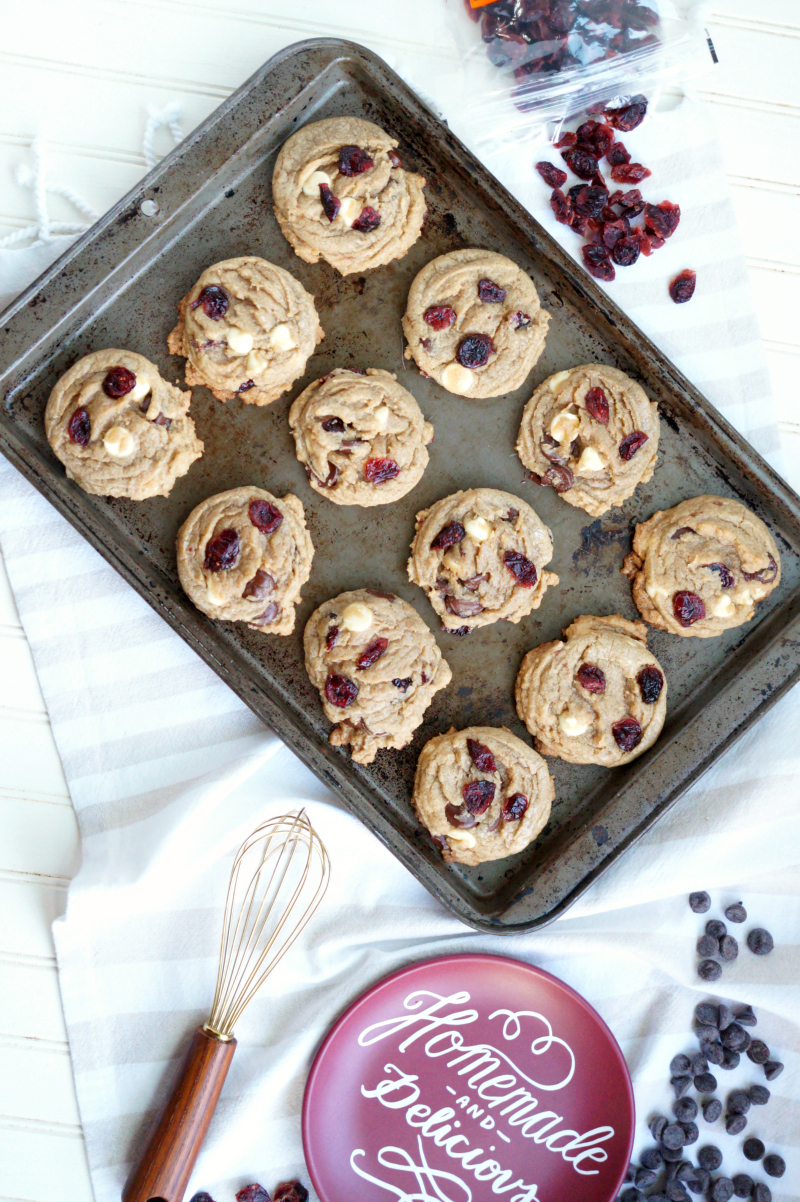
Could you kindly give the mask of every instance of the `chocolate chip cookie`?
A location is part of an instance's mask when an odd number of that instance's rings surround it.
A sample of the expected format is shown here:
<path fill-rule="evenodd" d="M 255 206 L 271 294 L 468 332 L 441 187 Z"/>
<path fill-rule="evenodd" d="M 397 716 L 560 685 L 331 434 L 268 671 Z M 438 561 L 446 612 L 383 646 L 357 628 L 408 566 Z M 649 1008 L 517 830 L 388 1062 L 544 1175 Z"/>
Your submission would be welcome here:
<path fill-rule="evenodd" d="M 666 716 L 667 687 L 664 671 L 646 646 L 646 626 L 615 614 L 607 617 L 580 616 L 564 631 L 565 639 L 542 644 L 525 655 L 515 685 L 517 712 L 533 736 L 537 751 L 575 763 L 590 763 L 610 767 L 620 766 L 642 754 L 657 740 Z"/>
<path fill-rule="evenodd" d="M 459 731 L 453 729 L 428 741 L 423 749 L 417 767 L 412 801 L 419 817 L 442 852 L 445 861 L 473 866 L 520 852 L 536 838 L 548 821 L 556 791 L 544 759 L 504 727 L 475 726 Z"/>
<path fill-rule="evenodd" d="M 203 453 L 203 444 L 196 436 L 194 423 L 188 413 L 192 392 L 184 392 L 164 381 L 155 365 L 142 356 L 128 350 L 113 349 L 94 352 L 79 360 L 56 384 L 48 400 L 45 413 L 45 432 L 51 447 L 66 469 L 66 474 L 88 493 L 136 500 L 168 495 L 174 484 Z"/>
<path fill-rule="evenodd" d="M 311 682 L 319 690 L 326 717 L 335 725 L 328 738 L 334 746 L 350 745 L 354 761 L 371 763 L 380 748 L 402 748 L 409 743 L 435 693 L 448 685 L 452 674 L 427 626 L 411 606 L 392 594 L 360 588 L 343 593 L 319 607 L 309 619 L 304 634 L 306 668 Z"/>
<path fill-rule="evenodd" d="M 638 484 L 651 478 L 655 469 L 659 438 L 659 419 L 656 405 L 651 402 L 642 388 L 618 369 L 598 364 L 587 364 L 552 375 L 537 388 L 524 410 L 516 450 L 536 483 L 554 488 L 567 502 L 597 517 L 632 495 Z"/>
<path fill-rule="evenodd" d="M 389 372 L 370 368 L 364 373 L 338 368 L 305 389 L 293 403 L 288 417 L 295 439 L 298 459 L 304 465 L 312 487 L 324 497 L 341 505 L 375 506 L 392 502 L 409 492 L 419 481 L 429 461 L 427 446 L 435 436 L 432 425 L 426 422 L 414 397 Z"/>
<path fill-rule="evenodd" d="M 396 149 L 399 143 L 373 122 L 353 117 L 328 118 L 305 126 L 287 140 L 277 158 L 273 178 L 274 211 L 283 233 L 299 257 L 312 264 L 321 258 L 344 275 L 375 268 L 403 256 L 418 238 L 426 210 L 423 189 L 426 181 L 419 175 L 405 169 Z"/>
<path fill-rule="evenodd" d="M 753 618 L 756 604 L 780 584 L 780 558 L 776 543 L 766 525 L 740 502 L 722 496 L 704 495 L 681 502 L 671 510 L 657 512 L 647 521 L 636 526 L 632 552 L 626 557 L 622 570 L 631 579 L 634 602 L 645 620 L 656 627 L 684 637 L 714 637 Z"/>
<path fill-rule="evenodd" d="M 539 606 L 547 588 L 558 583 L 557 575 L 543 570 L 553 553 L 551 532 L 526 502 L 500 490 L 483 488 L 461 491 L 443 499 L 417 515 L 415 536 L 408 565 L 409 579 L 423 588 L 442 621 L 443 629 L 462 635 L 503 618 L 516 623 Z"/>
<path fill-rule="evenodd" d="M 510 258 L 482 249 L 460 249 L 438 257 L 424 267 L 412 283 L 402 327 L 408 344 L 404 355 L 415 360 L 420 370 L 454 394 L 475 398 L 497 397 L 520 387 L 543 352 L 549 317 L 542 307 L 531 279 Z"/>
<path fill-rule="evenodd" d="M 287 271 L 256 256 L 244 256 L 217 263 L 206 269 L 198 281 L 178 305 L 179 321 L 167 340 L 170 352 L 187 359 L 186 380 L 189 385 L 205 384 L 217 399 L 224 401 L 237 397 L 248 403 L 265 406 L 280 397 L 305 371 L 307 361 L 324 335 L 314 305 L 314 299 Z"/>
<path fill-rule="evenodd" d="M 263 633 L 288 635 L 293 629 L 302 586 L 309 578 L 314 549 L 306 527 L 303 504 L 291 493 L 281 499 L 257 487 L 241 487 L 210 497 L 195 508 L 180 529 L 177 540 L 177 562 L 181 586 L 195 605 L 214 620 L 240 621 Z"/>

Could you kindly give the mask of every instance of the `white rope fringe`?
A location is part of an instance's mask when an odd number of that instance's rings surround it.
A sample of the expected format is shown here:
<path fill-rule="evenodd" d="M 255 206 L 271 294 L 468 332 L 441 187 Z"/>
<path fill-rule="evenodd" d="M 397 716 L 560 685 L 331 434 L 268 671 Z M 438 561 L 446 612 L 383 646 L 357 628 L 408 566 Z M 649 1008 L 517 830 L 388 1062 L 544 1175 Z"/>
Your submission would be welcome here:
<path fill-rule="evenodd" d="M 30 145 L 34 165 L 20 164 L 16 169 L 15 180 L 22 187 L 32 189 L 37 221 L 0 239 L 0 249 L 10 248 L 31 238 L 41 242 L 49 242 L 57 235 L 82 234 L 100 215 L 85 201 L 65 184 L 47 184 L 42 143 L 37 139 Z M 47 192 L 61 195 L 89 220 L 85 222 L 73 222 L 51 221 L 47 201 Z"/>
<path fill-rule="evenodd" d="M 162 128 L 168 128 L 176 145 L 184 138 L 180 120 L 182 113 L 181 101 L 174 101 L 167 104 L 161 111 L 152 106 L 148 106 L 148 118 L 145 128 L 143 139 L 143 152 L 147 168 L 151 170 L 156 164 L 158 160 L 154 150 L 154 141 L 157 131 Z"/>

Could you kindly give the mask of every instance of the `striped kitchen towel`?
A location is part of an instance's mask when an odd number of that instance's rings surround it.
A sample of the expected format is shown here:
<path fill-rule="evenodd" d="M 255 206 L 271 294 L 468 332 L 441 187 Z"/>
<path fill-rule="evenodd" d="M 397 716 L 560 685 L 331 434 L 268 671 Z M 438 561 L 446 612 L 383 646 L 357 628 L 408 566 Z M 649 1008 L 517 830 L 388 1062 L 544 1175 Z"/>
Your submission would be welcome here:
<path fill-rule="evenodd" d="M 162 1097 L 191 1028 L 207 1014 L 215 977 L 222 904 L 232 855 L 244 835 L 262 818 L 304 803 L 334 862 L 332 887 L 314 923 L 238 1026 L 239 1049 L 189 1191 L 204 1189 L 223 1202 L 249 1180 L 267 1185 L 304 1172 L 299 1116 L 304 1080 L 316 1045 L 335 1017 L 364 987 L 400 965 L 442 952 L 490 950 L 535 962 L 567 981 L 595 1005 L 619 1039 L 633 1075 L 640 1119 L 671 1104 L 667 1065 L 674 1054 L 692 1048 L 691 1009 L 708 993 L 696 976 L 694 945 L 703 923 L 687 907 L 686 894 L 697 887 L 712 891 L 715 913 L 742 896 L 754 922 L 773 931 L 777 949 L 762 959 L 744 952 L 724 972 L 719 996 L 756 1007 L 760 1034 L 787 1065 L 750 1127 L 790 1164 L 773 1197 L 800 1199 L 800 1030 L 797 983 L 800 966 L 800 691 L 785 696 L 563 918 L 541 932 L 508 940 L 468 931 L 440 906 L 8 464 L 0 466 L 0 542 L 80 824 L 84 859 L 55 932 L 63 1002 L 96 1201 L 115 1202 L 152 1110 Z M 778 437 L 745 268 L 715 141 L 702 108 L 689 103 L 649 121 L 626 140 L 684 214 L 678 237 L 609 286 L 609 292 L 770 461 L 777 461 Z M 489 165 L 574 253 L 579 240 L 552 222 L 545 189 L 526 163 L 511 159 Z M 673 306 L 665 284 L 684 266 L 698 270 L 698 291 L 690 305 Z M 723 1148 L 727 1174 L 754 1169 L 719 1123 L 702 1134 Z M 761 1079 L 745 1057 L 723 1086 Z M 640 1121 L 636 1149 L 651 1141 Z"/>

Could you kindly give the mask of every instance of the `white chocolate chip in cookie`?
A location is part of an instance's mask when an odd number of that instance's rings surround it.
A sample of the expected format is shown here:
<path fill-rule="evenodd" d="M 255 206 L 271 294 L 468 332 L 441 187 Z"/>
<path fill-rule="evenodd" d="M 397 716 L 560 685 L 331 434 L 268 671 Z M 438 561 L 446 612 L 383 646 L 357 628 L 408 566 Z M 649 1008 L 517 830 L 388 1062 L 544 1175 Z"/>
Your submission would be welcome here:
<path fill-rule="evenodd" d="M 361 602 L 354 602 L 346 606 L 342 614 L 342 625 L 349 631 L 356 633 L 365 631 L 372 625 L 373 615 L 370 607 Z"/>
<path fill-rule="evenodd" d="M 607 465 L 596 449 L 590 446 L 586 446 L 583 450 L 579 459 L 576 465 L 575 471 L 579 473 L 600 471 Z"/>
<path fill-rule="evenodd" d="M 449 363 L 442 372 L 442 385 L 449 391 L 459 394 L 465 394 L 471 391 L 473 384 L 473 372 L 455 363 Z"/>
<path fill-rule="evenodd" d="M 280 323 L 272 328 L 268 335 L 270 346 L 277 351 L 287 351 L 296 347 L 296 343 L 291 330 L 289 326 L 284 323 Z"/>
<path fill-rule="evenodd" d="M 468 536 L 475 542 L 481 543 L 488 539 L 492 531 L 492 526 L 481 516 L 469 519 L 464 522 L 464 528 Z"/>
<path fill-rule="evenodd" d="M 212 604 L 221 606 L 226 604 L 228 599 L 226 591 L 221 580 L 218 580 L 216 574 L 213 575 L 209 574 L 206 578 L 206 591 L 208 599 Z"/>
<path fill-rule="evenodd" d="M 137 377 L 137 381 L 133 389 L 127 395 L 127 399 L 134 402 L 141 402 L 148 394 L 151 390 L 151 383 L 145 378 Z"/>
<path fill-rule="evenodd" d="M 246 357 L 245 369 L 251 376 L 255 376 L 264 370 L 267 365 L 265 358 L 260 352 L 253 350 Z"/>
<path fill-rule="evenodd" d="M 580 419 L 577 415 L 564 410 L 556 416 L 550 426 L 549 434 L 560 443 L 571 443 L 580 425 Z"/>
<path fill-rule="evenodd" d="M 302 184 L 301 189 L 302 193 L 307 196 L 319 198 L 320 193 L 319 191 L 321 183 L 330 186 L 331 182 L 331 178 L 324 172 L 320 170 L 315 170 L 310 173 Z"/>
<path fill-rule="evenodd" d="M 335 219 L 346 226 L 351 226 L 360 214 L 363 206 L 361 202 L 353 197 L 345 197 L 341 199 L 341 206 Z"/>
<path fill-rule="evenodd" d="M 103 443 L 107 452 L 115 458 L 126 458 L 136 449 L 137 442 L 134 436 L 126 429 L 120 426 L 112 426 L 103 437 Z"/>
<path fill-rule="evenodd" d="M 555 374 L 547 381 L 549 388 L 554 392 L 562 382 L 570 376 L 570 371 L 563 371 Z"/>
<path fill-rule="evenodd" d="M 726 618 L 732 616 L 735 612 L 735 606 L 729 596 L 722 594 L 716 600 L 712 609 L 712 615 L 715 617 Z"/>
<path fill-rule="evenodd" d="M 558 724 L 563 733 L 570 737 L 576 737 L 588 730 L 592 723 L 592 719 L 585 712 L 573 713 L 568 710 L 564 710 L 558 717 Z"/>
<path fill-rule="evenodd" d="M 469 831 L 458 831 L 448 832 L 446 837 L 450 843 L 454 844 L 460 850 L 476 846 L 476 839 Z"/>
<path fill-rule="evenodd" d="M 383 403 L 375 409 L 374 416 L 380 429 L 385 429 L 388 424 L 390 413 L 389 407 Z"/>
<path fill-rule="evenodd" d="M 246 355 L 252 350 L 254 343 L 254 339 L 252 335 L 235 327 L 231 327 L 227 333 L 227 343 L 229 348 L 237 355 Z"/>

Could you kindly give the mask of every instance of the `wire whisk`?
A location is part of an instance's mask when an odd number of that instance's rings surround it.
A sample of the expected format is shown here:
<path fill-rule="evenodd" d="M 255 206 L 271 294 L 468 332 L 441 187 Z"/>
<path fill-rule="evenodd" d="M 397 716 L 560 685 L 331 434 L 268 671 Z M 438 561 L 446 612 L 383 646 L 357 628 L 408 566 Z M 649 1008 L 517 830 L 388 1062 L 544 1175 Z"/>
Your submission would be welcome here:
<path fill-rule="evenodd" d="M 225 907 L 216 987 L 209 1021 L 195 1031 L 181 1074 L 122 1196 L 124 1202 L 181 1202 L 217 1103 L 235 1050 L 234 1028 L 248 1004 L 303 931 L 322 900 L 331 877 L 328 852 L 303 810 L 265 821 L 242 843 L 232 866 Z"/>

